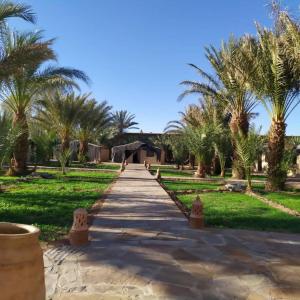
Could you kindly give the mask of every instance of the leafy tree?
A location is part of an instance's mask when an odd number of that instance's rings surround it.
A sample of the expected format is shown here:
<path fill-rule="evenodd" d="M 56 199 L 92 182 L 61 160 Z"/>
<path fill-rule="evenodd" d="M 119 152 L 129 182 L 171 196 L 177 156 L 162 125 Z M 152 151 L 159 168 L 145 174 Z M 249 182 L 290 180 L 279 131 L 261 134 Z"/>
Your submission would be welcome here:
<path fill-rule="evenodd" d="M 232 137 L 233 151 L 233 177 L 238 178 L 244 178 L 244 173 L 237 161 L 238 158 L 235 149 L 235 139 L 236 133 L 240 130 L 246 136 L 249 128 L 249 119 L 253 116 L 252 112 L 257 103 L 256 100 L 250 92 L 247 83 L 248 77 L 255 68 L 255 64 L 251 60 L 242 40 L 231 37 L 227 43 L 223 43 L 220 50 L 212 46 L 206 48 L 206 57 L 210 63 L 214 71 L 214 75 L 209 74 L 193 64 L 189 65 L 194 68 L 203 79 L 202 82 L 186 80 L 180 83 L 188 88 L 180 95 L 179 100 L 190 94 L 196 94 L 210 96 L 222 106 L 225 113 L 230 113 L 230 128 Z M 247 73 L 243 70 L 247 67 Z"/>
<path fill-rule="evenodd" d="M 79 120 L 77 129 L 77 133 L 79 140 L 80 144 L 79 151 L 79 157 L 81 161 L 86 161 L 87 157 L 88 147 L 88 143 L 97 140 L 99 136 L 103 135 L 105 130 L 107 129 L 110 124 L 111 120 L 111 115 L 110 111 L 112 107 L 108 105 L 107 101 L 104 101 L 98 104 L 93 98 L 85 102 L 79 115 Z"/>
<path fill-rule="evenodd" d="M 245 170 L 247 182 L 247 191 L 250 192 L 252 191 L 252 184 L 251 180 L 252 176 L 252 170 L 259 154 L 263 151 L 263 146 L 264 148 L 265 141 L 264 137 L 259 134 L 260 130 L 256 132 L 255 126 L 251 126 L 247 136 L 245 136 L 242 132 L 238 132 L 236 139 L 237 143 L 236 144 L 236 148 L 240 163 Z"/>
<path fill-rule="evenodd" d="M 36 118 L 46 129 L 51 129 L 55 131 L 60 140 L 61 144 L 61 152 L 67 151 L 70 147 L 70 143 L 71 139 L 75 134 L 75 129 L 79 121 L 81 112 L 83 111 L 83 107 L 89 96 L 88 94 L 76 95 L 74 92 L 65 94 L 60 91 L 56 91 L 55 93 L 51 93 L 47 94 L 44 98 L 38 102 L 39 109 L 38 110 L 38 114 Z"/>
<path fill-rule="evenodd" d="M 198 167 L 195 175 L 199 177 L 204 178 L 207 170 L 207 166 L 210 165 L 213 154 L 213 150 L 214 134 L 215 136 L 214 130 L 212 126 L 206 125 L 207 126 L 195 127 L 187 126 L 185 129 L 185 140 L 187 144 L 188 149 L 194 154 L 196 158 L 198 163 Z"/>
<path fill-rule="evenodd" d="M 120 144 L 122 141 L 123 134 L 128 130 L 133 129 L 138 129 L 138 127 L 134 126 L 139 124 L 133 120 L 136 118 L 134 114 L 130 114 L 127 110 L 118 110 L 120 111 L 115 111 L 112 115 L 112 128 L 114 129 L 116 137 L 116 142 Z"/>
<path fill-rule="evenodd" d="M 299 103 L 298 99 L 300 88 L 300 59 L 299 49 L 300 41 L 300 29 L 299 24 L 291 19 L 285 11 L 280 11 L 277 6 L 275 25 L 273 29 L 266 29 L 257 24 L 257 39 L 249 36 L 246 44 L 253 61 L 257 66 L 256 70 L 249 76 L 251 88 L 256 94 L 267 111 L 271 120 L 271 125 L 268 137 L 268 148 L 266 157 L 268 164 L 267 172 L 268 176 L 266 187 L 267 190 L 272 191 L 284 188 L 284 184 L 286 179 L 286 170 L 284 160 L 285 144 L 286 122 L 288 117 Z"/>
<path fill-rule="evenodd" d="M 56 67 L 50 65 L 44 66 L 45 63 L 55 60 L 56 56 L 52 48 L 53 40 L 43 41 L 41 32 L 17 33 L 17 32 L 12 35 L 7 35 L 4 41 L 4 52 L 9 52 L 27 45 L 37 49 L 36 54 L 37 56 L 33 63 L 27 64 L 23 64 L 19 71 L 2 80 L 2 92 L 1 96 L 5 107 L 9 110 L 12 115 L 12 126 L 21 128 L 22 132 L 17 141 L 13 152 L 14 160 L 14 165 L 11 173 L 17 175 L 27 174 L 27 167 L 26 163 L 28 152 L 28 139 L 29 135 L 28 120 L 31 116 L 32 111 L 38 97 L 48 89 L 55 87 L 66 87 L 77 86 L 73 79 L 80 79 L 87 82 L 88 78 L 83 72 L 75 69 Z"/>

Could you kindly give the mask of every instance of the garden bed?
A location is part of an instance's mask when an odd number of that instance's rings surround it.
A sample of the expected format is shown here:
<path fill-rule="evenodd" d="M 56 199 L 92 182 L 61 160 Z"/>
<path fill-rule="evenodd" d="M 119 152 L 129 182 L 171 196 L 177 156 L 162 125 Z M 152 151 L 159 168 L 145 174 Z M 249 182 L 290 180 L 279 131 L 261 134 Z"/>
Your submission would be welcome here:
<path fill-rule="evenodd" d="M 203 182 L 168 180 L 162 180 L 160 184 L 167 190 L 169 194 L 186 216 L 188 217 L 193 202 L 198 193 L 204 205 L 204 216 L 206 226 L 211 226 L 225 228 L 249 229 L 260 230 L 300 233 L 300 218 L 288 214 L 270 206 L 254 197 L 241 193 L 218 191 L 223 185 L 207 182 Z M 253 187 L 261 192 L 264 185 L 258 184 Z"/>
<path fill-rule="evenodd" d="M 74 210 L 79 207 L 90 208 L 101 196 L 118 175 L 116 173 L 92 172 L 71 172 L 64 176 L 55 171 L 49 171 L 49 173 L 55 175 L 54 179 L 33 178 L 28 181 L 20 181 L 15 177 L 0 176 L 0 182 L 2 182 L 4 187 L 4 192 L 0 193 L 0 221 L 30 224 L 38 226 L 41 230 L 41 240 L 48 241 L 52 241 L 63 237 L 68 231 L 72 223 Z"/>

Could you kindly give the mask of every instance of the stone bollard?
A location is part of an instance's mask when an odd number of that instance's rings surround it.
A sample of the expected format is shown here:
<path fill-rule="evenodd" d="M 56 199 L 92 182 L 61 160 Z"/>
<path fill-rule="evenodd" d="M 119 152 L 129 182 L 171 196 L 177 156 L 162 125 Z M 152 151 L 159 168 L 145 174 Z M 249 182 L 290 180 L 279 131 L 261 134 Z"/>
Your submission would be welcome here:
<path fill-rule="evenodd" d="M 204 227 L 203 209 L 203 205 L 200 199 L 199 195 L 198 194 L 195 200 L 192 205 L 191 214 L 190 213 L 189 223 L 192 228 L 199 229 Z"/>
<path fill-rule="evenodd" d="M 161 179 L 161 175 L 160 170 L 158 167 L 156 174 L 155 179 L 160 180 Z"/>
<path fill-rule="evenodd" d="M 124 163 L 127 167 L 128 164 L 127 160 L 126 159 Z"/>
<path fill-rule="evenodd" d="M 79 208 L 74 211 L 73 218 L 73 224 L 71 229 L 69 233 L 69 240 L 71 245 L 76 246 L 86 245 L 88 242 L 88 229 L 87 218 L 88 214 L 86 210 L 87 209 Z"/>
<path fill-rule="evenodd" d="M 151 168 L 151 164 L 149 162 L 147 165 L 147 170 L 150 170 Z"/>
<path fill-rule="evenodd" d="M 144 162 L 144 166 L 146 169 L 147 165 L 147 162 L 145 160 Z"/>

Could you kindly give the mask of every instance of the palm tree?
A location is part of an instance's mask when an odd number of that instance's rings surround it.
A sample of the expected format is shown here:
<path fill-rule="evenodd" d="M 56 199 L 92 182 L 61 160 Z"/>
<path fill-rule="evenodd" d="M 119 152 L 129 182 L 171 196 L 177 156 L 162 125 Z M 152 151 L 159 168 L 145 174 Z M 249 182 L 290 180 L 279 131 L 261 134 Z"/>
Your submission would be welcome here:
<path fill-rule="evenodd" d="M 30 64 L 25 63 L 16 73 L 3 80 L 1 97 L 7 109 L 11 112 L 13 119 L 12 123 L 13 127 L 17 126 L 22 129 L 22 134 L 18 139 L 14 151 L 14 167 L 11 171 L 12 174 L 21 175 L 27 173 L 27 167 L 26 163 L 28 150 L 28 119 L 30 116 L 37 99 L 46 89 L 56 87 L 66 87 L 77 86 L 73 79 L 80 79 L 88 83 L 88 77 L 81 71 L 75 69 L 56 67 L 50 65 L 43 67 L 45 63 L 56 59 L 56 55 L 52 49 L 53 40 L 43 41 L 41 32 L 17 33 L 11 35 L 7 35 L 4 41 L 4 50 L 8 53 L 25 45 L 30 45 L 34 48 L 37 48 L 37 58 Z"/>
<path fill-rule="evenodd" d="M 21 133 L 21 131 L 17 128 L 12 128 L 11 124 L 12 124 L 10 115 L 5 111 L 3 111 L 0 107 L 0 129 L 1 127 L 0 134 L 0 167 L 1 169 L 4 162 L 11 164 L 10 158 L 15 144 L 17 139 Z"/>
<path fill-rule="evenodd" d="M 79 142 L 80 142 L 79 153 L 80 160 L 85 161 L 87 158 L 88 147 L 88 143 L 94 141 L 92 140 L 97 140 L 98 136 L 110 125 L 111 120 L 111 116 L 110 111 L 112 107 L 108 105 L 107 101 L 104 101 L 98 104 L 94 99 L 92 99 L 85 102 L 83 106 L 82 110 L 79 117 L 78 129 L 77 127 Z"/>
<path fill-rule="evenodd" d="M 35 15 L 32 10 L 30 6 L 25 4 L 19 3 L 15 3 L 11 1 L 1 1 L 0 6 L 0 26 L 3 26 L 7 19 L 12 18 L 20 18 L 26 21 L 33 23 L 35 22 Z"/>
<path fill-rule="evenodd" d="M 254 164 L 257 159 L 258 155 L 263 151 L 264 143 L 264 136 L 260 136 L 260 129 L 258 132 L 253 125 L 249 131 L 247 136 L 246 136 L 240 132 L 237 134 L 236 141 L 237 141 L 236 146 L 237 153 L 240 159 L 239 160 L 245 170 L 247 182 L 247 191 L 252 193 L 252 186 L 251 177 L 252 171 Z"/>
<path fill-rule="evenodd" d="M 190 94 L 208 95 L 214 99 L 222 105 L 225 112 L 230 113 L 231 117 L 230 122 L 230 129 L 232 134 L 233 154 L 233 177 L 238 178 L 244 178 L 244 173 L 237 163 L 237 157 L 235 149 L 235 135 L 240 129 L 246 136 L 249 128 L 249 121 L 252 115 L 252 112 L 257 103 L 256 100 L 250 92 L 247 83 L 248 77 L 253 71 L 255 67 L 248 54 L 242 40 L 237 40 L 231 37 L 228 43 L 223 43 L 221 49 L 218 50 L 212 46 L 206 49 L 206 56 L 214 70 L 216 76 L 212 76 L 193 64 L 189 64 L 201 75 L 205 82 L 189 81 L 187 80 L 180 83 L 188 88 L 179 96 L 179 100 Z M 243 67 L 247 67 L 249 71 L 245 72 Z"/>
<path fill-rule="evenodd" d="M 300 74 L 300 56 L 299 52 L 300 38 L 300 28 L 298 24 L 289 17 L 287 13 L 280 10 L 277 14 L 276 27 L 271 30 L 257 26 L 257 39 L 249 37 L 247 41 L 249 52 L 252 56 L 252 60 L 256 61 L 257 67 L 256 71 L 250 78 L 251 87 L 266 109 L 271 119 L 271 126 L 269 131 L 268 140 L 267 160 L 268 164 L 268 177 L 266 186 L 266 190 L 272 191 L 284 188 L 286 176 L 286 170 L 284 166 L 284 159 L 286 120 L 299 103 L 298 97 L 300 90 L 300 84 L 299 80 Z"/>
<path fill-rule="evenodd" d="M 134 126 L 139 124 L 133 120 L 136 118 L 134 114 L 130 114 L 127 110 L 121 110 L 114 112 L 112 116 L 112 125 L 115 129 L 118 143 L 120 143 L 123 135 L 127 130 L 132 129 L 138 129 L 138 127 Z"/>
<path fill-rule="evenodd" d="M 80 115 L 83 110 L 84 105 L 88 98 L 90 94 L 77 95 L 76 96 L 74 92 L 65 94 L 60 91 L 56 91 L 55 93 L 48 93 L 43 99 L 38 102 L 39 107 L 38 112 L 36 119 L 40 122 L 40 124 L 46 128 L 54 130 L 59 138 L 61 143 L 61 152 L 64 153 L 69 150 L 71 138 L 75 135 L 75 130 L 80 118 Z"/>
<path fill-rule="evenodd" d="M 195 156 L 199 165 L 195 174 L 197 177 L 204 178 L 207 171 L 207 166 L 210 165 L 213 155 L 214 127 L 209 124 L 204 124 L 200 127 L 196 127 L 187 126 L 185 129 L 185 138 L 188 148 Z"/>

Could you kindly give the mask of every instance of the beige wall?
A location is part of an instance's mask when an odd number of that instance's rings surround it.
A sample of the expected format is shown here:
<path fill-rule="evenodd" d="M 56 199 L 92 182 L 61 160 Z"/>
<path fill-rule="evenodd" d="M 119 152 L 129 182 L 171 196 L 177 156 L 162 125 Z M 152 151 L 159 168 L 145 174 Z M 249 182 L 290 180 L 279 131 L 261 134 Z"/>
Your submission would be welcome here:
<path fill-rule="evenodd" d="M 105 147 L 101 147 L 100 154 L 101 162 L 106 162 L 110 161 L 109 154 L 109 149 Z"/>
<path fill-rule="evenodd" d="M 143 163 L 145 161 L 148 163 L 152 164 L 156 164 L 159 163 L 158 158 L 157 160 L 157 156 L 154 152 L 154 156 L 152 157 L 147 157 L 146 154 L 147 156 L 147 151 L 145 150 L 140 150 L 140 156 L 139 154 L 140 162 L 141 163 Z"/>

